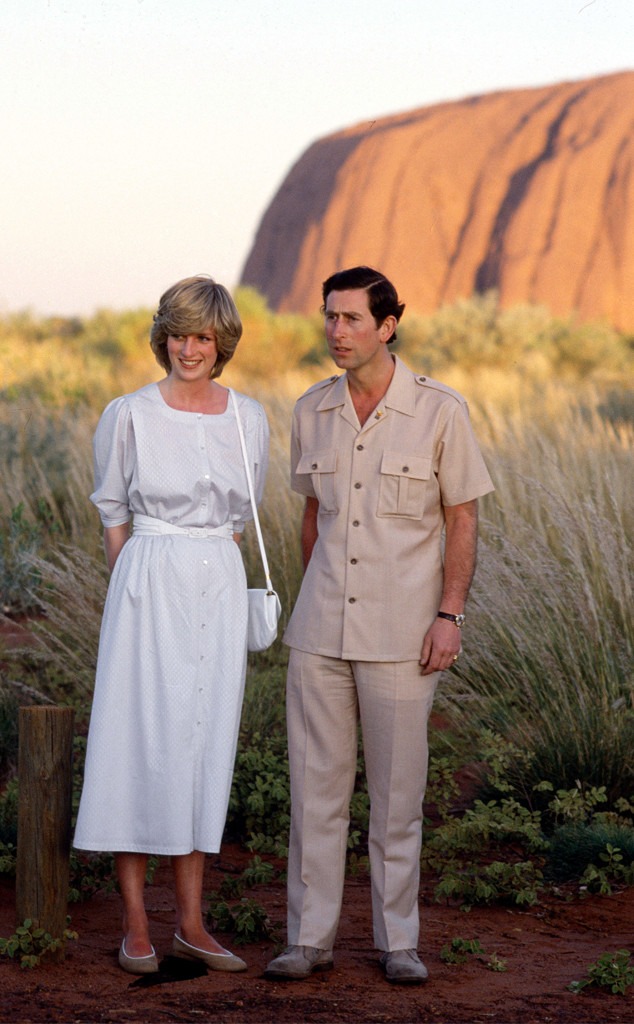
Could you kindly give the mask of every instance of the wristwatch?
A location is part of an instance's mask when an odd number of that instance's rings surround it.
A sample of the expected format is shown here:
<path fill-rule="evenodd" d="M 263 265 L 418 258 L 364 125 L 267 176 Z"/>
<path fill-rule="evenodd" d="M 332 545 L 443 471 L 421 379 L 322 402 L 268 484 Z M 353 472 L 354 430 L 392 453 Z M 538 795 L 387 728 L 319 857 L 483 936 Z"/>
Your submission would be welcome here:
<path fill-rule="evenodd" d="M 452 622 L 460 629 L 464 624 L 466 620 L 465 614 L 453 614 L 440 611 L 437 613 L 437 617 L 443 618 Z"/>

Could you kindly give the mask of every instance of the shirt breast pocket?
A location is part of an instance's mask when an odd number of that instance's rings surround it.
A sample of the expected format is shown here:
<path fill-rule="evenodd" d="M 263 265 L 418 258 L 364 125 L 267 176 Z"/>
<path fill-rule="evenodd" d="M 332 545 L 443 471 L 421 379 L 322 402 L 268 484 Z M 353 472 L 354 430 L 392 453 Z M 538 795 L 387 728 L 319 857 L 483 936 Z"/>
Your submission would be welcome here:
<path fill-rule="evenodd" d="M 430 457 L 391 452 L 385 452 L 381 460 L 377 517 L 395 517 L 413 519 L 422 519 L 425 506 L 425 499 L 432 471 L 431 467 L 432 461 Z"/>
<path fill-rule="evenodd" d="M 334 514 L 338 512 L 338 506 L 336 498 L 335 478 L 337 463 L 337 450 L 322 450 L 303 454 L 300 458 L 296 470 L 297 475 L 305 474 L 309 475 L 322 513 Z"/>

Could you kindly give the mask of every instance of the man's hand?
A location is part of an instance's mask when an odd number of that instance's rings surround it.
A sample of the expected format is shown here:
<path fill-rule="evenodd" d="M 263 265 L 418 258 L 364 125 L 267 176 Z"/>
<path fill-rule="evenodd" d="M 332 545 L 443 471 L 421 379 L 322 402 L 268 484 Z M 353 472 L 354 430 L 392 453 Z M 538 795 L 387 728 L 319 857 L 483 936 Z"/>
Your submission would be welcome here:
<path fill-rule="evenodd" d="M 425 636 L 423 643 L 420 660 L 422 675 L 426 675 L 452 667 L 461 650 L 461 631 L 453 622 L 441 618 L 437 618 Z"/>

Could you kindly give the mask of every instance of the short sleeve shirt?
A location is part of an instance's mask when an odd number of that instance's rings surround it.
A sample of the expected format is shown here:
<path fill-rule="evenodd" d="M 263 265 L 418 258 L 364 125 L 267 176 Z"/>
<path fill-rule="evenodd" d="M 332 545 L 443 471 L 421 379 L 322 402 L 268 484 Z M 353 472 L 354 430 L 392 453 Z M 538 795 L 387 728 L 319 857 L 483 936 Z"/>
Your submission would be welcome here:
<path fill-rule="evenodd" d="M 427 377 L 414 374 L 396 357 L 395 372 L 386 394 L 364 425 L 360 424 L 350 396 L 346 375 L 331 378 L 309 389 L 295 404 L 291 441 L 291 486 L 295 492 L 318 499 L 318 536 L 284 639 L 289 646 L 313 653 L 349 660 L 396 661 L 418 659 L 425 633 L 438 612 L 443 582 L 444 507 L 471 501 L 494 489 L 471 427 L 466 402 L 457 392 Z"/>

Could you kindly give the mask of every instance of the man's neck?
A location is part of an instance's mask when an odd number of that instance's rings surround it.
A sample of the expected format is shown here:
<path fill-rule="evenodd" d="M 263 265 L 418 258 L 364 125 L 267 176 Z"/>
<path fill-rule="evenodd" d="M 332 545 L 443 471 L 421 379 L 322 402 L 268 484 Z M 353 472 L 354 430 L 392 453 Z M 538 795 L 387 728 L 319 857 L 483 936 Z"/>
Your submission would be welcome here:
<path fill-rule="evenodd" d="M 358 418 L 362 426 L 366 421 L 385 395 L 391 383 L 395 369 L 395 360 L 388 352 L 388 358 L 380 364 L 371 368 L 364 367 L 361 372 L 348 370 L 346 373 L 350 395 Z"/>

